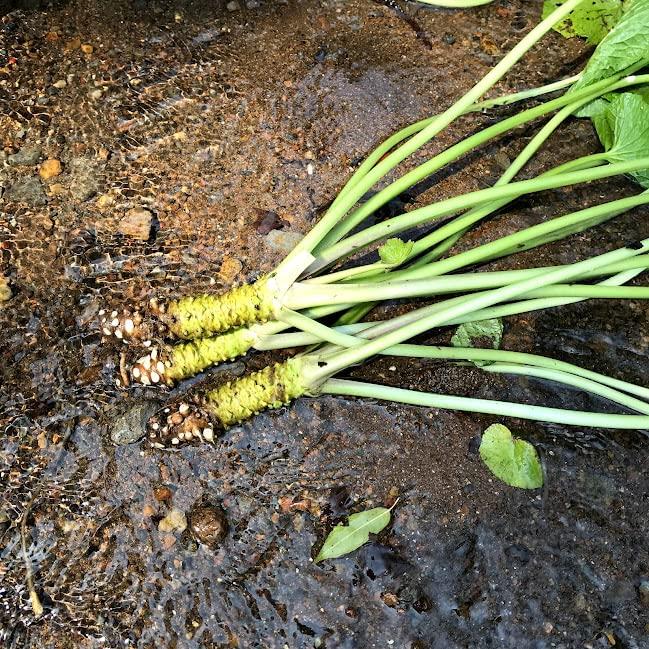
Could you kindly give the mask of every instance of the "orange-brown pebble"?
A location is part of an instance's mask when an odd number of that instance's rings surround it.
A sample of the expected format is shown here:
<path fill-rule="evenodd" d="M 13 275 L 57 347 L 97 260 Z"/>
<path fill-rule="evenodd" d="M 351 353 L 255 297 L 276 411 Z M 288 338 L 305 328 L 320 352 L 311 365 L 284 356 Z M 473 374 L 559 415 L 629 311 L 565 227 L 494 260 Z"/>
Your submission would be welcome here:
<path fill-rule="evenodd" d="M 59 175 L 62 171 L 62 167 L 61 162 L 57 159 L 46 159 L 41 165 L 39 171 L 39 175 L 43 180 L 47 180 L 54 177 Z"/>
<path fill-rule="evenodd" d="M 83 44 L 80 46 L 83 53 L 87 55 L 91 55 L 94 51 L 94 47 L 92 45 L 88 44 Z"/>
<path fill-rule="evenodd" d="M 164 548 L 168 550 L 169 549 L 176 543 L 176 537 L 170 534 L 165 534 L 161 539 L 161 543 Z"/>
<path fill-rule="evenodd" d="M 154 496 L 158 501 L 162 502 L 166 502 L 172 499 L 173 493 L 169 487 L 163 486 L 159 486 L 154 488 L 153 492 Z"/>

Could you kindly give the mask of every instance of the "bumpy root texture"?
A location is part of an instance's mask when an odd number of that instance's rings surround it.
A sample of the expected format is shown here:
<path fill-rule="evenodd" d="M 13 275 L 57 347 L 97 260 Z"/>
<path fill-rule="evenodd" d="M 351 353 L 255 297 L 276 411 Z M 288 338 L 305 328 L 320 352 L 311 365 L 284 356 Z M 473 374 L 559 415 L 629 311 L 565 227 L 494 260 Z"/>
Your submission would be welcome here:
<path fill-rule="evenodd" d="M 303 361 L 299 358 L 293 358 L 283 363 L 279 363 L 230 382 L 196 397 L 194 404 L 182 403 L 177 407 L 167 406 L 158 414 L 151 418 L 148 424 L 150 443 L 157 448 L 174 448 L 187 443 L 195 444 L 204 441 L 212 442 L 214 435 L 214 427 L 221 429 L 241 422 L 266 409 L 278 408 L 307 393 L 302 376 Z"/>
<path fill-rule="evenodd" d="M 131 378 L 133 382 L 149 385 L 161 383 L 172 385 L 176 382 L 195 375 L 212 365 L 234 359 L 245 354 L 254 342 L 254 335 L 247 329 L 238 329 L 231 332 L 208 338 L 204 338 L 159 349 L 155 347 L 148 353 L 137 359 L 130 369 Z"/>
<path fill-rule="evenodd" d="M 264 276 L 254 283 L 235 288 L 220 296 L 208 295 L 191 296 L 167 303 L 165 312 L 159 316 L 172 334 L 178 338 L 193 339 L 206 337 L 250 324 L 265 322 L 273 318 L 276 313 L 272 293 L 268 288 L 268 277 Z"/>
<path fill-rule="evenodd" d="M 267 276 L 263 276 L 254 283 L 235 288 L 221 295 L 202 295 L 185 297 L 178 300 L 165 302 L 156 298 L 151 299 L 146 311 L 132 311 L 126 310 L 109 312 L 102 309 L 99 313 L 99 325 L 105 339 L 114 338 L 125 343 L 135 342 L 146 343 L 152 340 L 165 338 L 196 339 L 207 337 L 251 324 L 265 322 L 274 318 L 276 306 L 273 297 L 273 292 L 269 289 Z"/>

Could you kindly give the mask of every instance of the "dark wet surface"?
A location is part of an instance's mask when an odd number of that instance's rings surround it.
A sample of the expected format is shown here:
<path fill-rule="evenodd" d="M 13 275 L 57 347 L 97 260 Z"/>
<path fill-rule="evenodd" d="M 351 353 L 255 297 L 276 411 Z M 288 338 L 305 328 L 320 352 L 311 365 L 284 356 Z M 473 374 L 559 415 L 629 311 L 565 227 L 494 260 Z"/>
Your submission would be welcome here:
<path fill-rule="evenodd" d="M 544 463 L 547 485 L 538 493 L 510 489 L 492 479 L 476 453 L 480 433 L 492 418 L 333 398 L 307 399 L 227 432 L 215 445 L 161 453 L 136 444 L 114 447 L 108 430 L 125 410 L 135 418 L 162 394 L 115 389 L 120 350 L 103 345 L 88 325 L 100 307 L 142 302 L 153 294 L 221 289 L 270 269 L 281 256 L 276 233 L 303 233 L 335 193 L 357 160 L 394 129 L 442 108 L 489 68 L 537 19 L 541 3 L 510 2 L 459 13 L 401 4 L 406 17 L 376 2 L 241 3 L 235 12 L 218 3 L 88 2 L 78 0 L 41 11 L 34 1 L 0 21 L 0 131 L 4 150 L 0 176 L 0 268 L 15 295 L 0 311 L 0 482 L 0 638 L 7 647 L 454 647 L 649 647 L 649 609 L 640 584 L 649 578 L 647 440 L 643 436 L 510 421 L 511 426 L 537 445 Z M 647 304 L 604 301 L 508 319 L 503 347 L 551 355 L 647 385 Z M 354 375 L 402 386 L 578 408 L 610 409 L 604 401 L 536 380 L 488 376 L 475 369 L 379 358 Z M 533 198 L 477 229 L 463 245 L 472 245 L 557 213 L 632 191 L 623 180 Z M 354 555 L 317 566 L 310 559 L 331 526 L 347 513 L 390 502 L 399 495 L 392 525 Z M 561 243 L 498 265 L 561 263 L 649 235 L 646 208 Z M 524 132 L 455 166 L 427 191 L 410 197 L 412 205 L 493 182 L 500 170 L 500 147 L 511 157 L 530 135 Z M 552 35 L 500 87 L 500 92 L 537 85 L 573 72 L 583 58 L 583 47 Z M 570 123 L 535 164 L 534 171 L 597 148 L 589 126 Z M 27 595 L 19 532 L 20 516 L 33 498 L 27 535 L 45 614 L 35 621 Z M 33 149 L 62 162 L 62 174 L 41 181 L 36 164 L 9 164 L 5 157 Z M 479 126 L 486 119 L 474 115 L 420 154 L 421 159 Z M 145 208 L 151 215 L 150 227 L 128 227 L 129 210 Z M 225 370 L 228 377 L 244 370 L 240 362 Z M 265 360 L 255 356 L 244 363 L 254 369 Z"/>

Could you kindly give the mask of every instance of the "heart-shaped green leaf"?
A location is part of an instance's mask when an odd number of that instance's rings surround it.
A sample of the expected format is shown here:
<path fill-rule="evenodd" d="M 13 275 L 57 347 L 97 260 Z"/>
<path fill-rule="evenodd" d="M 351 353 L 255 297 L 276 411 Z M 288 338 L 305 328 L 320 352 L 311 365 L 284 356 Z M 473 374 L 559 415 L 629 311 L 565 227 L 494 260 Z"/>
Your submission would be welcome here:
<path fill-rule="evenodd" d="M 625 5 L 625 10 L 617 23 L 596 48 L 579 80 L 571 87 L 571 91 L 582 88 L 620 72 L 649 59 L 649 0 L 629 0 Z M 578 113 L 583 116 L 588 116 L 588 106 Z"/>
<path fill-rule="evenodd" d="M 543 484 L 543 473 L 539 458 L 535 448 L 529 443 L 523 440 L 514 438 L 508 428 L 500 424 L 493 424 L 484 431 L 479 449 L 481 458 L 493 474 L 508 485 L 526 489 L 540 488 Z"/>

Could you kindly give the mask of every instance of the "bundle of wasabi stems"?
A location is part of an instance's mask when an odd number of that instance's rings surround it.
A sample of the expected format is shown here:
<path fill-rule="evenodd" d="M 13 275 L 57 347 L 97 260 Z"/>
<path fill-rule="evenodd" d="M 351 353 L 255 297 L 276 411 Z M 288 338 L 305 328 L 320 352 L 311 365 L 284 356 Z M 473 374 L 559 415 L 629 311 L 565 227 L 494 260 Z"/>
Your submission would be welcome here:
<path fill-rule="evenodd" d="M 242 422 L 265 409 L 280 407 L 302 396 L 341 395 L 582 426 L 623 429 L 649 429 L 649 389 L 543 356 L 495 349 L 431 346 L 408 342 L 438 327 L 476 322 L 593 299 L 648 299 L 649 287 L 627 284 L 649 267 L 649 238 L 567 265 L 500 271 L 479 270 L 485 263 L 578 233 L 634 209 L 644 218 L 649 197 L 649 0 L 630 0 L 578 75 L 552 84 L 485 101 L 481 98 L 554 26 L 564 20 L 589 19 L 591 1 L 567 0 L 540 22 L 469 91 L 444 112 L 404 128 L 377 147 L 355 171 L 322 218 L 273 271 L 221 295 L 197 295 L 166 302 L 154 299 L 142 310 L 115 312 L 102 319 L 103 335 L 143 347 L 139 357 L 127 368 L 132 384 L 171 385 L 216 364 L 242 356 L 252 350 L 294 350 L 289 359 L 211 389 L 195 389 L 190 398 L 165 406 L 149 422 L 149 441 L 159 448 L 214 441 L 215 431 Z M 603 397 L 620 406 L 621 414 L 588 412 L 423 392 L 336 378 L 342 372 L 379 354 L 474 363 L 486 372 L 523 375 L 553 381 Z M 522 126 L 535 130 L 532 137 L 493 186 L 435 202 L 368 226 L 368 220 L 386 203 L 461 157 Z M 469 229 L 522 196 L 591 182 L 596 196 L 596 181 L 622 175 L 628 176 L 639 190 L 626 197 L 564 214 L 482 245 L 452 255 L 453 247 Z M 602 145 L 602 151 L 566 162 L 529 179 L 516 178 L 559 126 L 569 119 L 591 119 Z M 525 107 L 460 141 L 398 177 L 398 166 L 465 114 L 522 102 Z M 366 316 L 378 302 L 411 298 L 430 298 L 433 302 L 384 321 L 366 321 Z M 403 232 L 421 232 L 415 240 L 398 238 Z"/>

